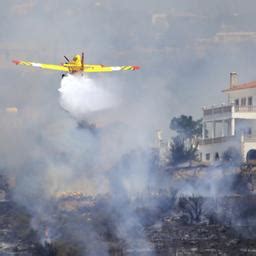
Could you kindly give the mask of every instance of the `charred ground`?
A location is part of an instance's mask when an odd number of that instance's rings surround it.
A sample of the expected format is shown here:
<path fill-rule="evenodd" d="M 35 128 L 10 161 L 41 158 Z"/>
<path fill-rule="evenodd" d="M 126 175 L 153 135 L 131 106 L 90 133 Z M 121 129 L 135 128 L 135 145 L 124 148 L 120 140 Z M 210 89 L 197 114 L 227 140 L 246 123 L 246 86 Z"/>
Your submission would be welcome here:
<path fill-rule="evenodd" d="M 38 215 L 32 214 L 12 200 L 12 190 L 9 186 L 4 176 L 1 176 L 1 189 L 6 193 L 5 198 L 1 202 L 0 214 L 1 226 L 1 255 L 78 255 L 255 255 L 256 251 L 255 223 L 256 213 L 256 198 L 254 194 L 254 174 L 252 169 L 249 173 L 239 171 L 233 167 L 223 172 L 221 177 L 217 177 L 219 189 L 225 184 L 230 184 L 229 194 L 225 193 L 224 189 L 214 196 L 198 194 L 187 194 L 181 189 L 188 185 L 196 190 L 200 184 L 204 183 L 204 175 L 215 170 L 204 167 L 198 168 L 168 169 L 158 168 L 151 171 L 158 172 L 158 179 L 169 177 L 170 187 L 159 189 L 150 186 L 147 191 L 136 196 L 110 194 L 95 196 L 87 196 L 80 193 L 71 193 L 60 196 L 47 201 L 44 214 Z M 116 208 L 116 204 L 120 206 L 122 210 Z"/>

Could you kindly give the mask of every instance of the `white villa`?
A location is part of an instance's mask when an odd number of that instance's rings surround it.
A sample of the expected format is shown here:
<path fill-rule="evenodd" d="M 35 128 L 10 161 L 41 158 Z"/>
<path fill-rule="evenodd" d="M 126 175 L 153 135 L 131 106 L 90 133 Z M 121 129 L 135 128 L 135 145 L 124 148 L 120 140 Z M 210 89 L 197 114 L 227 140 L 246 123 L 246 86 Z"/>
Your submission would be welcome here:
<path fill-rule="evenodd" d="M 247 153 L 250 149 L 256 149 L 256 81 L 243 84 L 238 83 L 238 74 L 234 72 L 230 74 L 230 84 L 229 88 L 223 91 L 227 96 L 227 103 L 207 108 L 203 108 L 203 131 L 202 138 L 199 143 L 199 149 L 200 157 L 203 162 L 212 162 L 221 159 L 223 152 L 227 150 L 230 147 L 235 147 L 240 151 L 244 161 Z"/>

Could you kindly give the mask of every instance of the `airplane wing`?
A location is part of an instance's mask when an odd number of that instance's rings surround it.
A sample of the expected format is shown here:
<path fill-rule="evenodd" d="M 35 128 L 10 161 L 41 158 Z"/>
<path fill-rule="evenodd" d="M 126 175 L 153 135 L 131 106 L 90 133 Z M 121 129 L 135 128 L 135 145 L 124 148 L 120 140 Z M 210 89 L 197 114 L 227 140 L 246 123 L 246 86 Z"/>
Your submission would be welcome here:
<path fill-rule="evenodd" d="M 137 70 L 141 67 L 135 66 L 113 66 L 95 65 L 86 64 L 85 63 L 83 72 L 104 72 L 123 71 L 128 71 Z M 37 63 L 25 61 L 15 60 L 13 60 L 13 64 L 14 63 L 17 65 L 23 65 L 27 66 L 36 67 L 44 69 L 54 70 L 68 72 L 70 71 L 68 67 L 61 65 L 49 64 Z"/>
<path fill-rule="evenodd" d="M 34 67 L 38 67 L 39 68 L 52 70 L 63 71 L 67 72 L 70 70 L 66 67 L 65 67 L 62 65 L 47 64 L 39 63 L 29 62 L 25 61 L 13 60 L 13 64 L 14 63 L 17 65 L 22 65 Z"/>
<path fill-rule="evenodd" d="M 131 71 L 140 69 L 140 67 L 138 66 L 111 66 L 97 65 L 93 65 L 88 64 L 84 65 L 84 72 L 105 72 L 122 71 Z"/>

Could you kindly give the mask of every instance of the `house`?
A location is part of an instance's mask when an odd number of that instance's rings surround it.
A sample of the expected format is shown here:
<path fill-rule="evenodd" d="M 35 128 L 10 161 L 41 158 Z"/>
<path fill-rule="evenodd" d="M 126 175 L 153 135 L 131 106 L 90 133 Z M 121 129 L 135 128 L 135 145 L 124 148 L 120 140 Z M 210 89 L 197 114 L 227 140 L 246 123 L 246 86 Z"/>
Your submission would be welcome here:
<path fill-rule="evenodd" d="M 230 147 L 235 148 L 241 152 L 241 155 L 244 161 L 248 152 L 252 149 L 256 149 L 256 81 L 248 82 L 250 83 L 239 84 L 237 73 L 233 72 L 230 75 L 230 83 L 229 88 L 223 91 L 227 97 L 227 102 L 218 106 L 207 107 L 203 108 L 203 127 L 202 138 L 199 143 L 199 152 L 201 161 L 211 163 L 220 159 L 225 151 Z"/>

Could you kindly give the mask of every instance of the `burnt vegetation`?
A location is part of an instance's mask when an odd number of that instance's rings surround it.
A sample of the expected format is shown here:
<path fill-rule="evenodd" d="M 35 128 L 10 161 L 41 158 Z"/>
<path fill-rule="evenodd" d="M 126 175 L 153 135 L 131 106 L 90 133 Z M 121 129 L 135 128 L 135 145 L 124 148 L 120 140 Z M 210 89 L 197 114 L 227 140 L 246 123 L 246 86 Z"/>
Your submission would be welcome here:
<path fill-rule="evenodd" d="M 187 224 L 199 223 L 201 220 L 201 219 L 203 212 L 203 208 L 204 198 L 200 196 L 191 196 L 187 197 L 180 197 L 178 200 L 178 208 L 181 210 L 182 214 L 182 218 L 184 223 Z"/>
<path fill-rule="evenodd" d="M 12 192 L 4 175 L 0 177 L 0 189 L 6 192 L 5 200 L 0 203 L 0 220 L 2 236 L 0 252 L 20 255 L 55 256 L 117 255 L 251 255 L 256 249 L 255 237 L 256 225 L 256 198 L 254 194 L 254 175 L 252 171 L 246 173 L 242 171 L 237 172 L 237 154 L 232 148 L 226 152 L 225 161 L 218 166 L 219 170 L 201 165 L 194 167 L 190 165 L 186 168 L 178 167 L 178 164 L 196 159 L 196 147 L 191 147 L 186 143 L 193 140 L 196 133 L 200 131 L 200 120 L 194 122 L 192 118 L 182 117 L 174 122 L 173 127 L 180 122 L 192 125 L 195 132 L 189 134 L 183 129 L 177 129 L 178 136 L 174 140 L 172 156 L 172 162 L 165 166 L 160 165 L 159 156 L 155 150 L 135 150 L 125 155 L 108 174 L 112 183 L 110 193 L 105 195 L 89 196 L 78 193 L 65 194 L 64 196 L 47 201 L 44 206 L 43 213 L 36 214 L 15 203 L 12 197 Z M 132 190 L 125 190 L 123 184 L 128 181 L 136 183 L 138 177 L 137 172 L 143 171 L 146 165 L 146 173 L 143 178 L 147 177 L 145 189 L 134 192 L 138 188 L 134 186 Z"/>
<path fill-rule="evenodd" d="M 254 222 L 256 215 L 256 199 L 254 195 L 246 193 L 246 194 L 220 196 L 216 198 L 198 195 L 179 195 L 177 189 L 161 189 L 154 193 L 150 190 L 142 195 L 137 195 L 134 199 L 128 198 L 118 199 L 123 211 L 119 210 L 113 202 L 113 195 L 97 196 L 70 196 L 49 202 L 49 219 L 40 220 L 39 230 L 43 226 L 42 232 L 32 229 L 30 224 L 32 216 L 23 208 L 17 205 L 11 200 L 1 205 L 1 230 L 6 228 L 12 232 L 4 236 L 6 240 L 10 239 L 16 243 L 10 250 L 15 251 L 20 254 L 30 251 L 32 255 L 45 256 L 68 256 L 101 255 L 106 252 L 110 255 L 127 255 L 127 251 L 136 255 L 149 255 L 153 252 L 157 255 L 173 255 L 177 254 L 196 255 L 221 255 L 225 253 L 229 255 L 252 255 L 251 251 L 255 250 L 255 233 L 256 227 Z M 127 237 L 121 235 L 120 227 L 126 226 L 128 220 L 130 224 L 125 234 L 137 241 L 147 240 L 152 247 L 148 248 L 132 246 L 127 242 Z M 65 207 L 77 201 L 76 207 L 71 210 Z M 46 226 L 49 230 L 49 237 L 44 236 Z M 239 185 L 236 180 L 234 188 Z M 131 215 L 134 219 L 128 219 Z"/>

